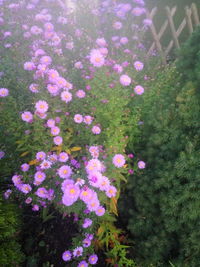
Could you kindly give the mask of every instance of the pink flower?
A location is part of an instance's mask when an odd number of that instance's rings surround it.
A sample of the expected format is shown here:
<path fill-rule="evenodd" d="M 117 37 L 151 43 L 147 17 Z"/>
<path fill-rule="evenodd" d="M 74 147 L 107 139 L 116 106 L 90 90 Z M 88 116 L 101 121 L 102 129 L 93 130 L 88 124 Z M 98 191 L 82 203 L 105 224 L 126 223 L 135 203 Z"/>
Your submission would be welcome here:
<path fill-rule="evenodd" d="M 57 84 L 58 88 L 62 89 L 60 88 L 63 88 L 67 86 L 67 81 L 62 77 L 58 77 L 56 80 L 56 86 Z"/>
<path fill-rule="evenodd" d="M 46 199 L 48 195 L 48 191 L 43 187 L 40 188 L 39 187 L 35 193 L 38 197 Z"/>
<path fill-rule="evenodd" d="M 61 162 L 66 162 L 69 158 L 68 154 L 65 152 L 61 152 L 59 155 L 59 159 L 57 159 Z"/>
<path fill-rule="evenodd" d="M 128 38 L 127 37 L 123 37 L 120 39 L 120 43 L 124 45 L 128 43 Z"/>
<path fill-rule="evenodd" d="M 99 187 L 102 180 L 102 174 L 99 172 L 96 171 L 89 173 L 88 177 L 89 181 L 90 182 L 88 183 L 94 187 L 98 188 Z"/>
<path fill-rule="evenodd" d="M 89 149 L 89 151 L 92 157 L 94 158 L 98 158 L 99 154 L 99 147 L 97 146 L 91 146 Z"/>
<path fill-rule="evenodd" d="M 48 72 L 48 77 L 50 82 L 55 83 L 57 78 L 59 77 L 59 73 L 55 70 L 53 69 L 49 69 Z"/>
<path fill-rule="evenodd" d="M 34 84 L 34 83 L 29 86 L 30 91 L 34 93 L 38 93 L 39 91 L 39 85 L 38 84 Z"/>
<path fill-rule="evenodd" d="M 98 126 L 96 125 L 92 127 L 92 132 L 95 134 L 100 134 L 101 132 L 101 128 Z"/>
<path fill-rule="evenodd" d="M 31 71 L 36 69 L 36 67 L 34 63 L 32 62 L 25 62 L 24 65 L 24 69 L 28 71 Z"/>
<path fill-rule="evenodd" d="M 25 194 L 29 193 L 32 189 L 30 185 L 28 184 L 22 184 L 20 188 L 20 192 L 21 191 Z"/>
<path fill-rule="evenodd" d="M 47 121 L 47 125 L 50 129 L 51 128 L 55 126 L 55 120 L 53 119 L 48 119 Z"/>
<path fill-rule="evenodd" d="M 76 92 L 76 96 L 79 98 L 84 98 L 86 94 L 85 91 L 81 90 L 79 90 Z"/>
<path fill-rule="evenodd" d="M 47 23 L 44 24 L 44 29 L 47 31 L 53 31 L 54 29 L 54 27 L 52 23 L 47 22 Z"/>
<path fill-rule="evenodd" d="M 82 190 L 81 188 L 80 197 L 80 198 L 83 202 L 88 203 L 92 198 L 95 192 L 92 190 L 88 188 L 83 188 Z"/>
<path fill-rule="evenodd" d="M 28 171 L 30 167 L 30 165 L 26 163 L 25 163 L 21 165 L 21 170 L 24 172 Z"/>
<path fill-rule="evenodd" d="M 42 151 L 38 152 L 37 151 L 36 158 L 38 160 L 44 160 L 46 157 L 46 153 Z"/>
<path fill-rule="evenodd" d="M 134 88 L 134 92 L 138 95 L 142 95 L 144 92 L 144 88 L 142 86 L 138 85 Z"/>
<path fill-rule="evenodd" d="M 40 63 L 46 65 L 50 65 L 52 61 L 51 57 L 47 56 L 42 56 L 40 59 Z"/>
<path fill-rule="evenodd" d="M 92 220 L 90 218 L 86 218 L 85 217 L 84 222 L 82 225 L 83 228 L 87 228 L 91 226 L 92 224 Z"/>
<path fill-rule="evenodd" d="M 60 177 L 61 178 L 65 179 L 70 178 L 71 174 L 72 174 L 72 170 L 71 170 L 70 166 L 66 165 L 64 165 L 58 169 L 58 174 Z"/>
<path fill-rule="evenodd" d="M 40 101 L 36 102 L 35 106 L 36 110 L 40 113 L 44 113 L 47 112 L 48 108 L 48 103 L 47 102 L 43 100 L 38 100 Z"/>
<path fill-rule="evenodd" d="M 145 13 L 145 9 L 144 8 L 137 7 L 133 8 L 132 13 L 132 14 L 136 16 L 140 16 Z"/>
<path fill-rule="evenodd" d="M 59 145 L 61 145 L 63 142 L 63 138 L 61 136 L 57 136 L 53 138 L 54 144 Z"/>
<path fill-rule="evenodd" d="M 143 69 L 144 65 L 143 63 L 139 61 L 135 61 L 134 64 L 134 66 L 137 71 L 141 71 Z"/>
<path fill-rule="evenodd" d="M 83 122 L 83 116 L 79 114 L 77 114 L 74 116 L 74 120 L 76 123 L 80 123 L 79 124 Z"/>
<path fill-rule="evenodd" d="M 39 185 L 45 180 L 46 176 L 47 175 L 43 172 L 39 171 L 35 173 L 34 178 L 34 185 Z"/>
<path fill-rule="evenodd" d="M 108 178 L 106 176 L 102 176 L 102 178 L 99 185 L 99 189 L 102 191 L 106 191 L 109 187 L 110 186 L 110 182 Z"/>
<path fill-rule="evenodd" d="M 58 95 L 60 90 L 57 85 L 48 84 L 47 87 L 48 92 L 53 96 L 57 96 Z"/>
<path fill-rule="evenodd" d="M 74 66 L 74 67 L 78 69 L 82 69 L 83 67 L 83 66 L 82 62 L 79 61 L 75 63 Z"/>
<path fill-rule="evenodd" d="M 97 159 L 91 159 L 88 163 L 86 167 L 86 169 L 88 173 L 96 171 L 101 171 L 102 166 L 101 162 Z"/>
<path fill-rule="evenodd" d="M 118 21 L 113 23 L 113 28 L 117 30 L 121 29 L 122 27 L 122 23 Z"/>
<path fill-rule="evenodd" d="M 21 116 L 22 120 L 26 122 L 31 123 L 33 120 L 33 114 L 31 112 L 27 111 L 25 112 L 23 112 Z"/>
<path fill-rule="evenodd" d="M 112 186 L 109 186 L 107 190 L 106 189 L 106 194 L 109 198 L 117 196 L 116 195 L 117 191 L 116 187 Z"/>
<path fill-rule="evenodd" d="M 114 165 L 118 168 L 123 167 L 125 163 L 125 159 L 123 155 L 119 154 L 117 154 L 113 157 L 112 161 Z"/>
<path fill-rule="evenodd" d="M 80 194 L 80 190 L 79 186 L 78 186 L 74 184 L 69 184 L 67 185 L 66 185 L 63 197 L 62 196 L 62 201 L 64 205 L 69 206 L 70 206 L 75 202 L 78 200 Z"/>
<path fill-rule="evenodd" d="M 124 86 L 129 86 L 131 83 L 131 78 L 127 75 L 124 75 L 120 76 L 120 83 Z"/>
<path fill-rule="evenodd" d="M 101 206 L 99 206 L 97 210 L 95 212 L 97 216 L 103 216 L 105 213 L 105 208 Z"/>
<path fill-rule="evenodd" d="M 72 99 L 72 94 L 71 93 L 67 91 L 63 91 L 61 94 L 61 100 L 67 103 L 71 101 Z"/>
<path fill-rule="evenodd" d="M 99 38 L 96 40 L 96 44 L 101 47 L 103 47 L 107 46 L 106 40 L 103 38 Z"/>
<path fill-rule="evenodd" d="M 87 207 L 89 211 L 96 211 L 100 205 L 99 201 L 97 197 L 92 197 L 92 199 L 89 199 L 91 200 L 87 203 Z"/>
<path fill-rule="evenodd" d="M 51 128 L 51 134 L 54 136 L 58 135 L 60 132 L 60 128 L 56 126 L 55 126 Z"/>
<path fill-rule="evenodd" d="M 84 117 L 83 122 L 88 125 L 90 125 L 92 123 L 93 119 L 91 116 L 87 115 L 85 116 Z"/>
<path fill-rule="evenodd" d="M 34 204 L 32 210 L 34 211 L 38 211 L 39 210 L 39 206 L 35 204 L 35 206 Z"/>
<path fill-rule="evenodd" d="M 139 169 L 143 169 L 147 166 L 146 165 L 144 161 L 139 161 L 138 164 L 137 164 Z"/>
<path fill-rule="evenodd" d="M 52 162 L 48 161 L 49 160 L 44 160 L 40 165 L 41 169 L 47 169 L 51 168 Z"/>
<path fill-rule="evenodd" d="M 90 53 L 90 63 L 94 65 L 92 66 L 99 67 L 100 67 L 104 65 L 105 61 L 104 57 L 103 56 L 98 49 L 93 49 Z"/>
<path fill-rule="evenodd" d="M 91 241 L 89 239 L 85 238 L 83 241 L 83 247 L 89 247 L 91 245 Z"/>
<path fill-rule="evenodd" d="M 0 98 L 7 97 L 9 94 L 9 90 L 6 88 L 0 88 Z"/>

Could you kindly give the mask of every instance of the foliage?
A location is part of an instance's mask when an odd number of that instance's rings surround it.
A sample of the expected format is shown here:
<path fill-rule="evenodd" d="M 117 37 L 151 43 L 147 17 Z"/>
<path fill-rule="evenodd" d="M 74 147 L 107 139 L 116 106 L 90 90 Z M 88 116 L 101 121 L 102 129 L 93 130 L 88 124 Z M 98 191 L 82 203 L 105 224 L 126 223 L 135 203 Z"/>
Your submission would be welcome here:
<path fill-rule="evenodd" d="M 89 260 L 90 255 L 94 254 L 94 249 L 92 245 L 100 243 L 100 248 L 106 251 L 108 265 L 134 266 L 134 262 L 126 258 L 127 243 L 122 241 L 123 232 L 115 226 L 116 219 L 118 215 L 117 204 L 122 184 L 127 182 L 125 176 L 128 170 L 128 159 L 125 154 L 125 150 L 130 130 L 137 128 L 138 116 L 136 111 L 134 117 L 130 119 L 130 107 L 134 88 L 137 84 L 138 73 L 143 69 L 143 63 L 138 60 L 142 50 L 135 54 L 142 45 L 139 37 L 147 27 L 143 21 L 145 9 L 142 2 L 138 4 L 116 4 L 112 1 L 99 3 L 98 7 L 88 5 L 88 0 L 77 1 L 77 9 L 75 13 L 61 1 L 48 0 L 31 2 L 26 0 L 15 4 L 10 1 L 3 2 L 1 6 L 2 42 L 1 52 L 3 61 L 6 66 L 2 71 L 1 106 L 2 115 L 1 125 L 4 137 L 0 140 L 7 155 L 2 158 L 5 183 L 10 183 L 9 174 L 14 185 L 13 191 L 19 195 L 21 203 L 30 204 L 33 211 L 38 212 L 43 215 L 43 220 L 39 222 L 38 230 L 43 231 L 44 224 L 52 218 L 47 215 L 48 206 L 53 206 L 59 214 L 72 214 L 78 218 L 78 232 L 63 250 L 72 245 L 73 264 L 80 264 L 80 259 Z M 37 236 L 30 246 L 35 248 L 28 264 L 40 264 L 41 253 L 52 253 Z M 87 229 L 83 226 L 86 219 L 92 220 L 92 225 Z M 66 261 L 66 250 L 61 256 L 56 248 L 55 252 Z M 38 241 L 43 250 L 39 251 L 34 243 Z M 135 35 L 131 40 L 126 36 L 130 32 Z M 4 87 L 8 89 L 9 95 L 3 95 Z M 134 25 L 130 22 L 134 14 Z M 137 21 L 141 22 L 141 28 L 137 25 Z M 78 247 L 84 252 L 76 252 Z M 87 235 L 87 244 L 83 242 Z M 99 229 L 104 229 L 100 235 Z M 90 117 L 89 123 L 85 118 Z M 48 263 L 53 260 L 45 259 Z M 136 94 L 143 94 L 139 90 Z M 117 32 L 118 36 L 112 36 Z M 106 24 L 112 27 L 105 27 Z"/>
<path fill-rule="evenodd" d="M 19 235 L 18 231 L 20 230 L 21 222 L 20 215 L 22 214 L 16 204 L 10 203 L 6 203 L 6 201 L 2 199 L 2 194 L 0 197 L 0 256 L 1 254 L 0 261 L 0 266 L 8 267 L 11 266 L 19 266 L 22 262 L 24 260 L 24 256 L 21 250 L 21 247 L 19 243 Z"/>
<path fill-rule="evenodd" d="M 188 81 L 192 81 L 195 83 L 195 87 L 199 85 L 200 77 L 199 73 L 200 69 L 200 65 L 199 61 L 200 55 L 200 27 L 198 26 L 195 30 L 191 36 L 191 37 L 186 43 L 181 50 L 179 54 L 179 59 L 177 63 L 177 67 L 179 71 L 182 75 L 182 78 L 183 84 Z"/>
<path fill-rule="evenodd" d="M 199 221 L 199 203 L 200 199 L 198 190 L 199 186 L 199 173 L 198 171 L 200 163 L 199 156 L 200 152 L 199 133 L 200 97 L 197 85 L 196 80 L 189 80 L 182 86 L 182 80 L 174 65 L 172 65 L 161 71 L 159 71 L 156 77 L 148 81 L 148 92 L 144 95 L 142 103 L 137 104 L 142 107 L 141 109 L 141 137 L 137 139 L 137 143 L 129 143 L 129 151 L 136 153 L 139 160 L 141 156 L 147 164 L 147 168 L 139 171 L 134 175 L 130 177 L 124 199 L 121 203 L 121 216 L 125 217 L 130 231 L 134 240 L 134 247 L 132 250 L 143 266 L 147 266 L 151 263 L 157 266 L 169 266 L 169 261 L 176 266 L 199 266 L 199 256 L 200 252 L 198 242 L 200 234 L 198 229 Z M 129 218 L 122 208 L 126 205 L 128 212 Z"/>

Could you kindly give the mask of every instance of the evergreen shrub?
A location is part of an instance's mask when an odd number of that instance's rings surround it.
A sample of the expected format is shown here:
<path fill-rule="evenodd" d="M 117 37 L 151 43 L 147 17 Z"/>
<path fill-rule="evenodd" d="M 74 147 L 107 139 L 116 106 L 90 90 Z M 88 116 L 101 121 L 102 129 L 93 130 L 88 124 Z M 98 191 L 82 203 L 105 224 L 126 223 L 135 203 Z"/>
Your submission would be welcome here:
<path fill-rule="evenodd" d="M 130 176 L 126 192 L 126 197 L 120 202 L 121 210 L 121 215 L 129 230 L 134 240 L 133 254 L 143 266 L 150 266 L 151 263 L 157 266 L 170 266 L 170 262 L 174 264 L 178 267 L 188 266 L 198 267 L 200 251 L 199 241 L 200 233 L 199 222 L 200 212 L 199 208 L 200 202 L 200 196 L 199 192 L 200 182 L 200 175 L 199 171 L 200 161 L 200 102 L 199 85 L 197 75 L 199 67 L 197 58 L 200 50 L 190 46 L 194 45 L 199 46 L 197 40 L 200 36 L 200 31 L 197 31 L 184 47 L 178 60 L 178 71 L 174 65 L 167 67 L 164 71 L 159 71 L 154 79 L 148 81 L 148 90 L 144 95 L 143 100 L 134 107 L 141 110 L 140 137 L 134 143 L 135 137 L 130 135 L 129 152 L 133 153 L 146 162 L 146 168 L 137 171 L 134 175 Z M 193 69 L 193 75 L 189 73 L 190 65 Z M 183 71 L 184 79 L 183 84 L 183 76 L 179 73 Z M 192 58 L 185 57 L 190 54 Z M 127 207 L 124 213 L 124 205 Z"/>

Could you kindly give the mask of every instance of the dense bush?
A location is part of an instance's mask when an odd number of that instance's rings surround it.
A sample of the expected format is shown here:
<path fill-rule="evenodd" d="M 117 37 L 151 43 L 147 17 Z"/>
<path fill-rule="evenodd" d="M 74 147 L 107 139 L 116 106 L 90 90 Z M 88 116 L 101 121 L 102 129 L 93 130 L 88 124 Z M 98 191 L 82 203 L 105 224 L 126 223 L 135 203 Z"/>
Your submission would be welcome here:
<path fill-rule="evenodd" d="M 200 198 L 199 191 L 200 141 L 199 137 L 200 133 L 200 95 L 196 75 L 189 76 L 189 69 L 193 61 L 195 69 L 197 70 L 198 49 L 189 45 L 198 44 L 199 32 L 196 33 L 184 48 L 179 63 L 185 75 L 184 85 L 181 75 L 174 66 L 170 66 L 164 70 L 160 70 L 155 78 L 148 81 L 148 85 L 149 89 L 143 97 L 143 102 L 138 103 L 137 108 L 141 107 L 141 138 L 135 143 L 129 142 L 129 150 L 136 153 L 140 160 L 140 155 L 146 162 L 146 169 L 141 171 L 137 174 L 130 177 L 128 187 L 127 185 L 126 199 L 121 202 L 122 207 L 121 212 L 127 223 L 135 243 L 133 248 L 134 254 L 143 265 L 148 267 L 151 262 L 157 266 L 169 266 L 169 261 L 178 266 L 189 266 L 198 267 L 200 251 L 199 242 L 200 233 L 199 228 L 199 219 L 200 213 L 199 208 Z M 123 208 L 126 205 L 129 214 L 128 218 L 124 212 Z M 186 57 L 187 53 L 193 58 Z M 183 65 L 188 66 L 184 71 Z M 137 153 L 140 149 L 141 153 Z"/>
<path fill-rule="evenodd" d="M 21 224 L 20 216 L 21 214 L 19 209 L 16 204 L 8 203 L 7 202 L 2 200 L 2 195 L 0 195 L 0 266 L 6 267 L 15 266 L 19 266 L 23 260 L 24 256 L 21 250 L 21 247 L 19 243 L 19 232 Z"/>

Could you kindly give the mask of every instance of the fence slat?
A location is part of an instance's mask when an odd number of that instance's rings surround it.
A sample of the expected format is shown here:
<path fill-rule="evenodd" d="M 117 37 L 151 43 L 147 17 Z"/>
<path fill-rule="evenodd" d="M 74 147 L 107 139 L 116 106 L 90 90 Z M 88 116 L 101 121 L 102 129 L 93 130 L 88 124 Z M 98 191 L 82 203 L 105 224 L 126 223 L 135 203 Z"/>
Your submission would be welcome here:
<path fill-rule="evenodd" d="M 191 17 L 192 13 L 191 9 L 187 6 L 185 8 L 186 19 L 189 31 L 190 34 L 192 34 L 193 30 L 193 26 Z"/>
<path fill-rule="evenodd" d="M 161 27 L 160 32 L 159 30 L 158 36 L 159 40 L 161 39 L 163 35 L 166 30 L 169 23 L 167 19 L 166 19 L 162 26 Z M 147 54 L 149 56 L 153 50 L 154 50 L 156 45 L 155 46 L 155 42 L 153 42 Z M 173 17 L 176 11 L 176 7 L 173 7 L 172 10 L 172 15 Z"/>
<path fill-rule="evenodd" d="M 198 26 L 200 23 L 198 12 L 196 5 L 197 4 L 192 3 L 191 7 L 194 18 L 195 25 Z"/>
<path fill-rule="evenodd" d="M 172 37 L 173 37 L 176 48 L 178 48 L 179 50 L 180 46 L 176 33 L 176 30 L 174 25 L 173 18 L 171 14 L 170 8 L 168 6 L 164 9 L 166 9 L 167 16 L 169 21 L 170 28 L 172 33 Z"/>
<path fill-rule="evenodd" d="M 154 7 L 149 14 L 149 18 L 152 20 L 155 15 L 156 15 L 157 11 L 157 7 Z"/>
<path fill-rule="evenodd" d="M 166 64 L 166 60 L 161 44 L 157 34 L 156 29 L 152 20 L 152 24 L 150 26 L 151 31 L 154 38 L 155 42 L 157 48 L 160 53 L 162 60 L 163 63 Z M 146 14 L 148 19 L 152 19 L 151 18 L 149 11 L 147 9 Z"/>
<path fill-rule="evenodd" d="M 178 37 L 179 37 L 179 36 L 185 27 L 187 23 L 186 24 L 186 19 L 184 18 L 178 29 L 176 33 Z"/>

